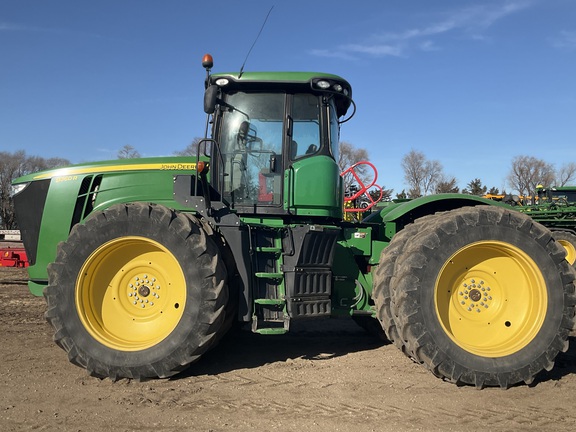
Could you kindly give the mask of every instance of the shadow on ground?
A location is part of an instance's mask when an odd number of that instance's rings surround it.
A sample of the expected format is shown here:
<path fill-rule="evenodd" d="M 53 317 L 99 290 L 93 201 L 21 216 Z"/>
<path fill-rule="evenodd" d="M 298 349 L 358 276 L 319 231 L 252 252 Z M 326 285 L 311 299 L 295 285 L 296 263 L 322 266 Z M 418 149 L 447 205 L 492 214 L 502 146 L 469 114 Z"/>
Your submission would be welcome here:
<path fill-rule="evenodd" d="M 291 328 L 290 332 L 284 335 L 263 335 L 255 334 L 247 330 L 234 329 L 217 346 L 189 368 L 174 378 L 176 379 L 207 374 L 212 375 L 247 368 L 256 368 L 266 364 L 300 358 L 316 361 L 320 361 L 356 352 L 376 349 L 388 343 L 369 334 L 349 319 L 329 319 L 316 321 L 300 322 Z"/>

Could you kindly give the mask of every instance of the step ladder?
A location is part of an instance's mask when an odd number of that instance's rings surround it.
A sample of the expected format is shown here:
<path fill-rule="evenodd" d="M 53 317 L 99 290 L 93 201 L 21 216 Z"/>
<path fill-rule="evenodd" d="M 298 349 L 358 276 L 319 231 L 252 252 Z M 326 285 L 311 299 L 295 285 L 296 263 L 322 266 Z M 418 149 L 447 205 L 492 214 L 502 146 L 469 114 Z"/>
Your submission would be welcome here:
<path fill-rule="evenodd" d="M 261 230 L 255 229 L 253 233 L 255 246 L 252 247 L 253 264 L 254 268 L 253 310 L 252 321 L 252 331 L 256 333 L 270 335 L 286 333 L 289 329 L 290 318 L 287 312 L 285 290 L 285 281 L 283 272 L 281 272 L 283 256 L 282 241 L 282 232 L 278 229 L 271 229 Z M 260 246 L 261 242 L 272 243 L 272 245 Z"/>

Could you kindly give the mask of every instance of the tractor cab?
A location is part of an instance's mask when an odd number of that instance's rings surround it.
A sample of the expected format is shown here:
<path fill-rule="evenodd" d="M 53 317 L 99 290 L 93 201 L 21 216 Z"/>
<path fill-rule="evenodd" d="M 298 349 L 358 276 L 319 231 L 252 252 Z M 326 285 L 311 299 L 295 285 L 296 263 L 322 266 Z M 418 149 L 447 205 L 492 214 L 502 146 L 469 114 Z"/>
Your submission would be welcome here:
<path fill-rule="evenodd" d="M 343 194 L 338 164 L 339 120 L 346 112 L 351 103 L 351 87 L 345 80 L 334 75 L 314 73 L 262 73 L 208 74 L 206 85 L 205 107 L 211 127 L 211 138 L 203 141 L 204 152 L 210 155 L 211 186 L 228 206 L 239 214 L 301 215 L 341 218 Z"/>

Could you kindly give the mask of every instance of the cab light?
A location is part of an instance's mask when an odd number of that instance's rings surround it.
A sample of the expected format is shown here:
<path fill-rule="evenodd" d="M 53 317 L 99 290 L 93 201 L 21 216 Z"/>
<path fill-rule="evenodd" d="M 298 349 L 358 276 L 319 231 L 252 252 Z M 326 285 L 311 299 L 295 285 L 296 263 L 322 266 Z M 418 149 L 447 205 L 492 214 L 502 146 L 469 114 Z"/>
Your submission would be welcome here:
<path fill-rule="evenodd" d="M 330 87 L 330 83 L 328 81 L 322 80 L 317 82 L 317 86 L 322 89 L 328 89 Z"/>
<path fill-rule="evenodd" d="M 207 69 L 211 69 L 213 66 L 213 58 L 210 54 L 206 54 L 203 56 L 202 63 L 203 67 Z"/>
<path fill-rule="evenodd" d="M 342 92 L 342 88 L 343 89 L 341 85 L 339 84 L 335 84 L 333 87 L 334 90 L 338 92 Z"/>
<path fill-rule="evenodd" d="M 228 79 L 224 78 L 220 78 L 216 80 L 215 83 L 217 85 L 220 87 L 224 87 L 224 86 L 228 85 L 229 81 Z"/>
<path fill-rule="evenodd" d="M 28 182 L 24 183 L 23 183 L 12 185 L 11 188 L 11 196 L 14 196 L 23 191 L 30 183 Z"/>

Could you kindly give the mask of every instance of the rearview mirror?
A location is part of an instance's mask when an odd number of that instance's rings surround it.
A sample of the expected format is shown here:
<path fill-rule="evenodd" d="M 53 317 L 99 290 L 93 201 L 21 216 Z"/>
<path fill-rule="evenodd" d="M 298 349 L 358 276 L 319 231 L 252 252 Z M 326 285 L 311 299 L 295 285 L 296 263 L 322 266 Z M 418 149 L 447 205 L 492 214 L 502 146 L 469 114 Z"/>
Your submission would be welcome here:
<path fill-rule="evenodd" d="M 209 114 L 213 114 L 215 110 L 216 103 L 218 90 L 218 87 L 214 85 L 210 85 L 205 91 L 204 100 L 204 109 L 205 113 Z"/>

